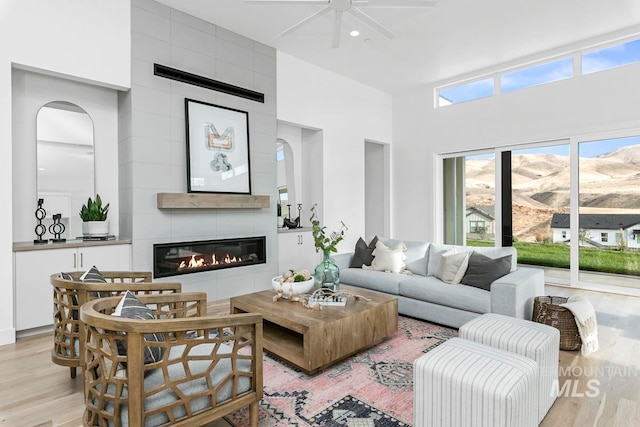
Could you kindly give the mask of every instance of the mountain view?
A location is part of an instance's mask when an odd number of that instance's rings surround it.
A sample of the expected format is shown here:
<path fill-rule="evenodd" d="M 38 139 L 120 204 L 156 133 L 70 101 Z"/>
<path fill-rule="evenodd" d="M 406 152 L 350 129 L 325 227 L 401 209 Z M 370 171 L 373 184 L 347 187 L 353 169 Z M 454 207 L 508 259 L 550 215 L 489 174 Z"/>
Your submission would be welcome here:
<path fill-rule="evenodd" d="M 550 221 L 553 213 L 569 213 L 569 183 L 570 177 L 569 156 L 549 154 L 514 154 L 512 158 L 513 216 L 513 234 L 521 241 L 535 241 L 536 236 L 551 236 Z M 582 213 L 640 213 L 640 145 L 631 145 L 594 157 L 580 159 L 579 169 L 580 189 L 580 204 Z M 493 206 L 495 202 L 495 165 L 493 159 L 466 158 L 466 188 L 467 206 Z"/>

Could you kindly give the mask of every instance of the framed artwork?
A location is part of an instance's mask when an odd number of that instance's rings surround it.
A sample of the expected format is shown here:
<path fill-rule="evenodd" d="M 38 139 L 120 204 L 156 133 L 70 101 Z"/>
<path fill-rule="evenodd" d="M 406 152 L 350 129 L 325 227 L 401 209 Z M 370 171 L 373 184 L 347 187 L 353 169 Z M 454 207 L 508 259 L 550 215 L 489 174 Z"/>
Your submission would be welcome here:
<path fill-rule="evenodd" d="M 186 135 L 187 147 L 187 172 L 188 192 L 251 194 L 248 116 L 247 112 L 185 98 Z"/>

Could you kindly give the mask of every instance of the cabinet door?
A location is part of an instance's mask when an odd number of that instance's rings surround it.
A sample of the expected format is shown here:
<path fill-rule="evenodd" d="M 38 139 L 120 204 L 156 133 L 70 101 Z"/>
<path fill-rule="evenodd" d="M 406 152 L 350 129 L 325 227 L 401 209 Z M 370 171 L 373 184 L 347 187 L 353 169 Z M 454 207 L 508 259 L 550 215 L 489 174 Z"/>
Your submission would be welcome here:
<path fill-rule="evenodd" d="M 53 291 L 49 279 L 50 275 L 58 272 L 74 270 L 74 257 L 77 253 L 76 248 L 67 248 L 63 249 L 24 251 L 15 252 L 15 309 L 16 331 L 49 325 L 53 325 Z"/>
<path fill-rule="evenodd" d="M 319 258 L 315 252 L 313 238 L 311 232 L 290 233 L 279 233 L 279 273 L 289 269 L 297 270 L 306 269 L 312 272 L 319 261 L 315 261 Z"/>
<path fill-rule="evenodd" d="M 94 246 L 82 247 L 78 248 L 78 270 L 84 271 L 95 265 L 100 271 L 128 271 L 131 267 L 130 245 L 127 244 L 123 245 L 116 245 Z"/>

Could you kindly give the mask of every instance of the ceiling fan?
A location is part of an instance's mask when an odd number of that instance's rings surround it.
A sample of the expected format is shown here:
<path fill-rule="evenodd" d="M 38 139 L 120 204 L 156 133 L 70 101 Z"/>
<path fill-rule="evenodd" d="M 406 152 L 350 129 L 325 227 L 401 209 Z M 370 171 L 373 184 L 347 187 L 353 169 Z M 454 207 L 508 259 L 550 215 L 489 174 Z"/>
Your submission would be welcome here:
<path fill-rule="evenodd" d="M 390 40 L 395 37 L 394 33 L 386 27 L 361 10 L 360 7 L 397 8 L 418 8 L 433 7 L 439 2 L 436 0 L 244 0 L 245 3 L 264 4 L 314 4 L 325 5 L 325 7 L 285 30 L 277 36 L 284 37 L 308 23 L 318 18 L 331 12 L 334 14 L 332 47 L 335 48 L 339 47 L 342 25 L 342 17 L 345 12 L 350 14 Z"/>

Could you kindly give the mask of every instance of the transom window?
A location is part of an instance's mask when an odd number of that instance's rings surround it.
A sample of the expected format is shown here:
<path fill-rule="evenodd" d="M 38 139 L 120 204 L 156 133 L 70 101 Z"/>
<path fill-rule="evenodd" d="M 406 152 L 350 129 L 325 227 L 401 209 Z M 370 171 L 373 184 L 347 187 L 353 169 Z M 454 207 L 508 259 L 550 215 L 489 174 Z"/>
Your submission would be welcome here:
<path fill-rule="evenodd" d="M 475 100 L 499 94 L 571 78 L 577 75 L 584 75 L 617 67 L 640 62 L 640 39 L 635 39 L 596 50 L 582 50 L 567 54 L 551 61 L 541 61 L 528 66 L 499 70 L 489 77 L 476 77 L 461 83 L 452 84 L 435 89 L 436 101 L 436 107 L 442 107 L 463 102 Z M 583 65 L 574 67 L 574 63 Z"/>

